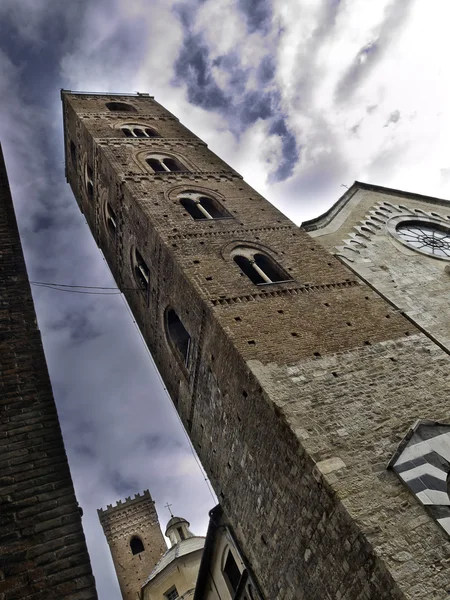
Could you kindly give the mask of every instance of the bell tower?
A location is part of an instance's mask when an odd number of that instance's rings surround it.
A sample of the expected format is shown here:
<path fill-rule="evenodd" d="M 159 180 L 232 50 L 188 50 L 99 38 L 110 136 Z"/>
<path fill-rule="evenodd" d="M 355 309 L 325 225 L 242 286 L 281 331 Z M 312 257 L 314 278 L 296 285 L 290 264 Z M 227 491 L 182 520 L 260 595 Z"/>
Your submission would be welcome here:
<path fill-rule="evenodd" d="M 106 510 L 98 509 L 99 518 L 109 545 L 121 591 L 124 600 L 136 600 L 139 596 L 140 589 L 153 568 L 167 548 L 162 534 L 154 505 L 149 490 L 145 490 L 142 495 L 137 493 L 134 498 L 129 497 L 123 502 L 119 500 L 115 506 L 108 505 Z"/>
<path fill-rule="evenodd" d="M 63 91 L 67 177 L 80 207 L 141 330 L 158 369 L 230 523 L 266 598 L 339 598 L 343 600 L 406 600 L 437 600 L 450 585 L 450 571 L 444 550 L 449 544 L 442 529 L 416 502 L 388 465 L 411 424 L 422 418 L 449 423 L 450 355 L 331 254 L 260 195 L 165 108 L 148 95 L 81 94 Z"/>

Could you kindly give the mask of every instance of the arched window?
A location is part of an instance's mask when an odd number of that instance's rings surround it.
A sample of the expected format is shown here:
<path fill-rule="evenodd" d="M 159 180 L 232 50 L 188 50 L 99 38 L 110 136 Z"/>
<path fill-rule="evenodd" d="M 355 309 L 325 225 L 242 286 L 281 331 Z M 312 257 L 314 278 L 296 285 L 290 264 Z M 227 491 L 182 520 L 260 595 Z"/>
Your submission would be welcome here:
<path fill-rule="evenodd" d="M 187 170 L 181 162 L 174 158 L 169 157 L 162 155 L 153 155 L 146 158 L 147 164 L 151 167 L 154 172 L 186 172 Z"/>
<path fill-rule="evenodd" d="M 239 247 L 234 250 L 232 255 L 234 261 L 245 275 L 256 285 L 261 285 L 289 281 L 292 279 L 280 266 L 276 261 L 269 256 L 249 247 Z"/>
<path fill-rule="evenodd" d="M 182 356 L 185 367 L 188 363 L 190 344 L 191 339 L 189 334 L 177 314 L 173 309 L 169 309 L 166 314 L 166 328 L 168 336 L 173 345 Z"/>
<path fill-rule="evenodd" d="M 133 106 L 127 103 L 115 101 L 110 102 L 106 103 L 106 107 L 112 112 L 137 112 L 136 108 Z"/>
<path fill-rule="evenodd" d="M 135 248 L 133 252 L 133 264 L 135 277 L 139 287 L 139 288 L 148 298 L 150 271 L 142 256 L 139 251 Z"/>
<path fill-rule="evenodd" d="M 117 229 L 117 220 L 115 212 L 109 203 L 110 202 L 106 202 L 105 208 L 106 216 L 106 221 L 108 232 L 113 236 L 111 237 L 115 238 Z"/>
<path fill-rule="evenodd" d="M 180 202 L 185 209 L 194 220 L 203 220 L 222 219 L 233 218 L 217 200 L 203 195 L 199 193 L 187 191 L 180 195 Z"/>
<path fill-rule="evenodd" d="M 130 124 L 132 125 L 127 124 L 122 126 L 121 129 L 125 137 L 134 138 L 132 137 L 143 138 L 151 138 L 160 137 L 160 135 L 153 129 L 143 125 L 138 125 Z"/>
<path fill-rule="evenodd" d="M 130 540 L 130 547 L 133 555 L 139 554 L 140 553 L 144 551 L 144 546 L 142 541 L 139 537 L 135 536 Z"/>

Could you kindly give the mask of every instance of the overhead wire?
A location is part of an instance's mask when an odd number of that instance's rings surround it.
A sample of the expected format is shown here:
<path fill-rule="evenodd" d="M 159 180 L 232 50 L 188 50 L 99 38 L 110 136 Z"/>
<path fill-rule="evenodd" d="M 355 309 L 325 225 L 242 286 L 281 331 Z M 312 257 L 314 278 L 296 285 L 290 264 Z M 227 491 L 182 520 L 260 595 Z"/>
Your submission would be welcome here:
<path fill-rule="evenodd" d="M 48 282 L 30 281 L 29 283 L 36 286 L 71 293 L 79 293 L 97 295 L 120 295 L 143 344 L 145 349 L 153 363 L 153 358 L 144 337 L 122 292 L 125 291 L 140 291 L 140 288 L 127 288 L 92 286 L 86 286 L 63 284 Z M 191 440 L 186 431 L 180 416 L 172 400 L 158 369 L 154 368 L 159 379 L 163 389 L 169 399 L 170 404 L 176 415 L 188 442 L 189 447 L 210 493 L 214 501 L 217 501 L 208 478 L 196 453 Z M 116 290 L 114 291 L 102 291 L 96 292 L 87 290 Z"/>
<path fill-rule="evenodd" d="M 218 502 L 215 496 L 205 471 L 196 453 L 191 440 L 187 433 L 183 423 L 164 382 L 156 366 L 155 367 L 155 371 L 159 379 L 164 391 L 169 399 L 170 404 L 176 415 L 188 442 L 192 454 L 202 475 L 207 487 L 214 502 Z M 153 363 L 153 358 L 141 331 L 127 302 L 123 294 L 121 294 L 122 299 L 135 327 L 136 328 L 146 351 Z"/>

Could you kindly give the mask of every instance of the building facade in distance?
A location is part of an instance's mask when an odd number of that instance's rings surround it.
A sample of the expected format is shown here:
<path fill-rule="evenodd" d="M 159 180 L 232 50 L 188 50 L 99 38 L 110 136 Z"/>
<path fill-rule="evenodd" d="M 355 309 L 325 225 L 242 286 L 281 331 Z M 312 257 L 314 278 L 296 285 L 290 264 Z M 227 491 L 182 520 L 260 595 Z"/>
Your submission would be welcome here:
<path fill-rule="evenodd" d="M 157 515 L 149 490 L 145 490 L 142 495 L 136 493 L 134 498 L 129 497 L 123 502 L 119 500 L 115 506 L 108 505 L 106 510 L 99 509 L 98 513 L 101 524 L 109 545 L 123 600 L 135 600 L 139 598 L 141 587 L 151 571 L 156 565 L 167 548 L 165 541 L 161 532 Z"/>
<path fill-rule="evenodd" d="M 75 496 L 35 312 L 12 201 L 3 155 L 0 148 L 0 431 L 0 598 L 7 600 L 26 598 L 30 600 L 47 599 L 93 600 L 97 597 L 89 558 L 81 522 L 81 512 Z"/>
<path fill-rule="evenodd" d="M 444 423 L 449 421 L 450 358 L 444 347 L 367 285 L 352 271 L 257 193 L 173 115 L 149 96 L 79 94 L 62 92 L 68 181 L 118 284 L 125 295 L 187 431 L 206 470 L 238 542 L 267 599 L 291 600 L 295 598 L 354 600 L 444 599 L 450 586 L 449 544 L 446 532 L 387 465 L 411 425 L 422 418 Z M 429 435 L 423 427 L 418 436 Z"/>
<path fill-rule="evenodd" d="M 167 525 L 165 535 L 171 540 L 171 545 L 154 568 L 149 574 L 147 579 L 142 586 L 141 595 L 142 600 L 185 600 L 193 597 L 205 541 L 204 537 L 195 536 L 189 529 L 189 524 L 185 519 L 178 517 L 172 517 Z"/>

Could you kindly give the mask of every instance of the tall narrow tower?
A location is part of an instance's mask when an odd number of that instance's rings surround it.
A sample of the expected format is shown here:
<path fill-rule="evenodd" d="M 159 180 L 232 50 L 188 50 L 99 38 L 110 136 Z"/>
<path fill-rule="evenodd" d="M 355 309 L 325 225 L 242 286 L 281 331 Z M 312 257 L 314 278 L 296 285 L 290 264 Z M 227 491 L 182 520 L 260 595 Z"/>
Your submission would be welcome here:
<path fill-rule="evenodd" d="M 267 599 L 334 599 L 349 600 L 438 599 L 450 585 L 447 535 L 386 466 L 409 428 L 417 419 L 449 420 L 450 359 L 447 353 L 396 310 L 242 180 L 240 176 L 150 96 L 103 95 L 63 92 L 67 177 L 97 241 L 134 314 L 185 427 L 197 451 L 250 565 Z"/>
<path fill-rule="evenodd" d="M 98 509 L 99 518 L 109 545 L 122 594 L 124 600 L 137 600 L 141 587 L 167 547 L 162 534 L 153 501 L 148 490 L 145 490 L 142 495 L 136 494 L 134 498 L 129 497 L 123 502 L 119 500 L 115 506 L 109 505 L 106 510 Z"/>

